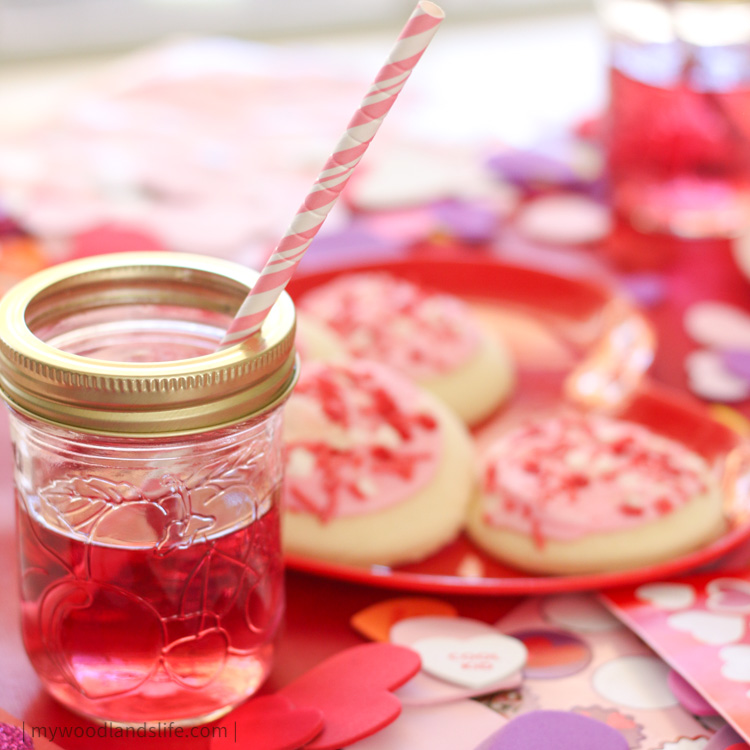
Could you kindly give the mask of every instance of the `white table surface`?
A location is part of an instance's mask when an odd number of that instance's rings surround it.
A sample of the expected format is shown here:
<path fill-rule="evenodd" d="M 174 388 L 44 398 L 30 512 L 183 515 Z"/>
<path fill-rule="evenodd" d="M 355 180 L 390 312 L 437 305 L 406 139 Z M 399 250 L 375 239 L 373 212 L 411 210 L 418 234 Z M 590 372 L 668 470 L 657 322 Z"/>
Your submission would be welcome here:
<path fill-rule="evenodd" d="M 404 127 L 418 134 L 429 131 L 434 138 L 502 140 L 522 146 L 600 108 L 605 98 L 605 44 L 593 12 L 572 14 L 546 15 L 473 24 L 452 24 L 448 17 L 408 83 L 410 92 L 421 92 L 422 100 L 418 116 L 411 112 Z M 6 64 L 0 68 L 0 136 L 26 129 L 46 116 L 121 55 Z M 391 35 L 383 33 L 347 36 L 320 36 L 277 42 L 281 47 L 309 47 L 316 55 L 329 55 L 343 67 L 369 77 L 378 69 L 391 47 L 398 29 Z M 397 106 L 388 118 L 395 121 L 401 117 Z"/>

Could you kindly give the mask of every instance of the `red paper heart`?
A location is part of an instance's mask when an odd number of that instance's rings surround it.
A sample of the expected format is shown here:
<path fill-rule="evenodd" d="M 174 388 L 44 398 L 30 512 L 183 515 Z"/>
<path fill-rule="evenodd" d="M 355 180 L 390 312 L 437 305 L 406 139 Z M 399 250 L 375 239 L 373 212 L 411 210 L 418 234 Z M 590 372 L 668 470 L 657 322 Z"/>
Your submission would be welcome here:
<path fill-rule="evenodd" d="M 325 724 L 322 733 L 307 746 L 305 750 L 336 750 L 373 734 L 395 720 L 401 712 L 401 703 L 390 692 L 406 682 L 420 671 L 420 657 L 410 649 L 386 643 L 372 643 L 353 647 L 337 654 L 320 664 L 281 690 L 280 694 L 299 707 L 316 708 L 323 713 Z"/>
<path fill-rule="evenodd" d="M 212 750 L 246 747 L 255 750 L 296 750 L 315 738 L 323 727 L 324 720 L 321 711 L 308 707 L 298 708 L 288 699 L 278 695 L 269 695 L 252 699 L 215 725 L 226 728 L 226 736 L 218 736 L 220 732 L 215 732 L 210 746 Z"/>

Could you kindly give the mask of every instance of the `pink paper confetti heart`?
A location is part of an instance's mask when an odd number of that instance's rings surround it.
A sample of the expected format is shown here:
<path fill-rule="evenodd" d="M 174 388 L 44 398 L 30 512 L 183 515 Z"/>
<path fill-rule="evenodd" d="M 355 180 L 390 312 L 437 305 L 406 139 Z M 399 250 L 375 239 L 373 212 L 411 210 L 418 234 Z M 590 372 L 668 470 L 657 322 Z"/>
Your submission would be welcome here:
<path fill-rule="evenodd" d="M 719 714 L 680 674 L 671 669 L 668 676 L 668 684 L 670 689 L 682 706 L 688 711 L 696 716 L 715 716 Z"/>
<path fill-rule="evenodd" d="M 322 733 L 305 747 L 309 750 L 334 750 L 347 746 L 376 732 L 394 721 L 401 712 L 401 703 L 391 692 L 416 675 L 421 666 L 418 654 L 410 649 L 386 643 L 372 643 L 353 647 L 337 654 L 315 667 L 278 693 L 300 708 L 313 708 L 322 712 L 325 723 Z"/>
<path fill-rule="evenodd" d="M 744 635 L 746 627 L 744 620 L 741 616 L 734 614 L 722 614 L 695 609 L 682 611 L 668 616 L 667 623 L 672 629 L 688 634 L 697 642 L 705 645 L 718 646 L 733 644 L 739 642 Z"/>
<path fill-rule="evenodd" d="M 635 592 L 636 598 L 662 610 L 669 611 L 676 611 L 688 608 L 694 604 L 696 597 L 695 589 L 688 584 L 669 582 L 655 582 L 639 586 Z"/>
<path fill-rule="evenodd" d="M 228 729 L 223 737 L 220 732 L 214 732 L 210 747 L 214 750 L 236 748 L 238 744 L 256 750 L 295 750 L 307 744 L 319 734 L 324 725 L 323 714 L 315 708 L 298 708 L 290 700 L 278 695 L 270 695 L 251 699 L 216 725 Z"/>
<path fill-rule="evenodd" d="M 740 579 L 726 578 L 719 578 L 711 581 L 706 587 L 707 599 L 706 604 L 707 608 L 716 611 L 740 613 L 750 613 L 750 583 Z"/>

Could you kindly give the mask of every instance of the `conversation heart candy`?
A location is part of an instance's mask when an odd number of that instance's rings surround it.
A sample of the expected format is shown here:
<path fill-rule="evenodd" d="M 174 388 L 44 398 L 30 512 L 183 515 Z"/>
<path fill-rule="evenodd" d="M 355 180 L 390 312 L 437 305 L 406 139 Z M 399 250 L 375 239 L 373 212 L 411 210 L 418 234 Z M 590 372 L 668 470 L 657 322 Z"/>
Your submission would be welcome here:
<path fill-rule="evenodd" d="M 468 618 L 454 617 L 426 616 L 405 619 L 397 623 L 390 630 L 391 641 L 418 650 L 423 659 L 423 670 L 397 692 L 404 705 L 424 705 L 486 694 L 518 687 L 522 680 L 520 670 L 525 662 L 526 649 L 518 640 L 502 636 L 497 629 L 486 623 Z M 503 656 L 497 653 L 490 656 L 490 663 L 465 663 L 460 670 L 438 662 L 452 661 L 451 657 L 460 654 L 453 647 L 466 645 L 466 641 L 476 638 L 490 638 L 493 649 L 499 646 Z M 425 668 L 423 653 L 431 652 L 428 657 L 429 664 Z M 519 658 L 522 649 L 524 658 L 522 663 Z M 507 639 L 498 643 L 496 637 Z"/>
<path fill-rule="evenodd" d="M 715 611 L 746 614 L 750 612 L 750 582 L 736 578 L 718 578 L 709 582 L 706 587 L 707 598 L 706 603 L 707 608 Z"/>
<path fill-rule="evenodd" d="M 412 644 L 412 648 L 420 654 L 423 670 L 436 677 L 458 685 L 473 688 L 482 688 L 493 685 L 519 671 L 526 663 L 527 653 L 525 646 L 516 639 L 496 633 L 464 639 L 445 637 L 436 637 L 419 640 Z"/>

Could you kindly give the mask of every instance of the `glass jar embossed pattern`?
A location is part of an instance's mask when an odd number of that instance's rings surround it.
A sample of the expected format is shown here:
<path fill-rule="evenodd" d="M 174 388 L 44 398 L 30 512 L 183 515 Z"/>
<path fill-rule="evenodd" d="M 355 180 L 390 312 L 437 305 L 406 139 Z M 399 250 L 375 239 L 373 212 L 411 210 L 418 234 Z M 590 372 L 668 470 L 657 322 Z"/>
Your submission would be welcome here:
<path fill-rule="evenodd" d="M 91 436 L 86 443 L 61 431 L 39 430 L 31 421 L 17 417 L 13 420 L 22 580 L 22 633 L 29 658 L 51 694 L 83 714 L 130 722 L 208 716 L 219 706 L 233 706 L 258 688 L 268 672 L 272 639 L 281 616 L 283 592 L 277 499 L 281 477 L 278 433 L 280 414 L 217 433 L 211 440 L 148 441 L 140 440 L 138 446 L 119 446 L 114 457 L 111 444 L 99 447 Z M 108 459 L 90 454 L 103 447 Z"/>
<path fill-rule="evenodd" d="M 259 688 L 271 668 L 274 640 L 283 612 L 284 597 L 278 502 L 283 477 L 282 406 L 296 379 L 292 301 L 255 349 L 235 348 L 217 353 L 217 342 L 249 285 L 226 280 L 244 272 L 206 259 L 156 254 L 88 259 L 69 277 L 56 268 L 20 292 L 32 301 L 0 334 L 0 387 L 9 407 L 17 506 L 23 641 L 30 660 L 46 689 L 64 705 L 95 720 L 129 724 L 168 722 L 186 725 L 209 721 L 229 711 Z M 193 277 L 180 264 L 198 266 Z"/>

